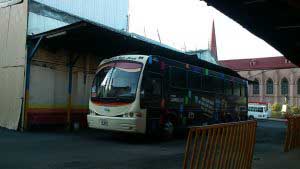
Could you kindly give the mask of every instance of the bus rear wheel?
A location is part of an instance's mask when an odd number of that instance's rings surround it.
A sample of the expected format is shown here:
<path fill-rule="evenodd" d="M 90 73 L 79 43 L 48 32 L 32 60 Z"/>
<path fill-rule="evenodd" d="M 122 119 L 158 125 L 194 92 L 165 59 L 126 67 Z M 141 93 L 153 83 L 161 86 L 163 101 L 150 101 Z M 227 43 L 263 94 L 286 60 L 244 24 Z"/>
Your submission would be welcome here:
<path fill-rule="evenodd" d="M 169 120 L 167 121 L 166 121 L 163 127 L 163 137 L 167 139 L 169 139 L 173 137 L 174 133 L 174 124 Z"/>

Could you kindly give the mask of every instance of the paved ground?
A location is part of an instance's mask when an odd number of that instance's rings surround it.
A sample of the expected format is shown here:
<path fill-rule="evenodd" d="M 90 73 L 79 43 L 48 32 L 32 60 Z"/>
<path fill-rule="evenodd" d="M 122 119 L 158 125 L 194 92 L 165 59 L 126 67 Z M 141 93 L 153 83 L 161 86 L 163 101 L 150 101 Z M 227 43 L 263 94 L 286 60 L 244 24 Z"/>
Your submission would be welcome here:
<path fill-rule="evenodd" d="M 296 169 L 300 168 L 299 161 L 300 163 L 300 149 L 296 150 L 286 153 L 283 152 L 283 148 L 285 136 L 285 132 L 286 128 L 285 122 L 269 121 L 259 121 L 258 125 L 257 134 L 256 136 L 257 140 L 255 147 L 255 151 L 253 161 L 253 168 L 256 169 Z"/>
<path fill-rule="evenodd" d="M 72 133 L 68 133 L 60 131 L 53 132 L 32 132 L 22 133 L 0 129 L 0 168 L 3 169 L 64 169 L 88 169 L 92 168 L 103 169 L 178 169 L 182 168 L 182 162 L 185 143 L 185 138 L 177 138 L 171 141 L 149 140 L 136 137 L 128 138 L 124 136 L 117 137 L 110 134 L 92 130 L 86 130 Z M 294 151 L 287 154 L 283 152 L 283 143 L 285 132 L 285 125 L 283 122 L 269 121 L 260 121 L 257 132 L 257 141 L 253 163 L 254 169 L 290 169 L 299 168 L 300 155 L 300 151 Z"/>

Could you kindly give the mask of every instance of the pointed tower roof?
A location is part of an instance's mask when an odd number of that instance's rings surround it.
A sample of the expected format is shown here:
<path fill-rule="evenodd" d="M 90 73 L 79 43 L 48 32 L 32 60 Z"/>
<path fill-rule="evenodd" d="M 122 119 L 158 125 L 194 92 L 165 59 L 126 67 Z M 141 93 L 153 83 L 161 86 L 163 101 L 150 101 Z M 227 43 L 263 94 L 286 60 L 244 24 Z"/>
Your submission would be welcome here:
<path fill-rule="evenodd" d="M 210 50 L 214 57 L 215 57 L 216 61 L 218 61 L 217 48 L 216 39 L 215 30 L 215 26 L 214 21 L 213 19 L 212 28 L 211 41 L 210 46 Z"/>

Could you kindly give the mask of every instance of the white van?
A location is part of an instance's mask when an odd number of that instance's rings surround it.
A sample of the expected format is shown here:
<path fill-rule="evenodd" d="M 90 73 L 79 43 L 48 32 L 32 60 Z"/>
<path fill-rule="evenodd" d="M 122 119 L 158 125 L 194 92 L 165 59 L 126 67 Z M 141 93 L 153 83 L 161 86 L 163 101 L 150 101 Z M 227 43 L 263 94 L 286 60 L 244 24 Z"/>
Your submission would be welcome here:
<path fill-rule="evenodd" d="M 254 103 L 248 103 L 248 118 L 251 119 L 266 119 L 270 117 L 271 115 L 271 111 L 268 107 L 268 104 Z"/>

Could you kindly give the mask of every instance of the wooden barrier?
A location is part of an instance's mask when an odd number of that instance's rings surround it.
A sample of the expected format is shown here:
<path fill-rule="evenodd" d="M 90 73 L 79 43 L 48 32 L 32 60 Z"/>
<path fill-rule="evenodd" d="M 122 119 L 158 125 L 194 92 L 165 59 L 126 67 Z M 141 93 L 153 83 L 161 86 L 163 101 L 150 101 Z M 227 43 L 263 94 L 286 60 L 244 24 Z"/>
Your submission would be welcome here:
<path fill-rule="evenodd" d="M 246 169 L 250 169 L 252 164 L 253 152 L 254 147 L 255 143 L 256 127 L 257 123 L 256 121 L 245 121 L 241 122 L 227 123 L 205 126 L 197 127 L 193 127 L 190 129 L 187 141 L 183 165 L 183 169 Z"/>
<path fill-rule="evenodd" d="M 300 116 L 287 116 L 288 124 L 286 135 L 285 143 L 284 147 L 284 151 L 287 152 L 291 150 L 297 148 L 295 147 L 300 147 Z"/>

